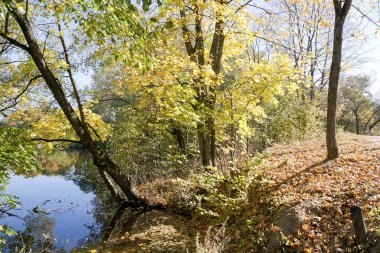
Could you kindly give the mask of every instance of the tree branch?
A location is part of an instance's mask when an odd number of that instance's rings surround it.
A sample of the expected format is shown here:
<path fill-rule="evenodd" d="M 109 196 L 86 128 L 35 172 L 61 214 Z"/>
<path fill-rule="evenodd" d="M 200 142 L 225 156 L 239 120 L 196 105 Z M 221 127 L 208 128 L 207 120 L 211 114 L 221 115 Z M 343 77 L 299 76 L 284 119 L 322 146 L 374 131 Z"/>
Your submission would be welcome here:
<path fill-rule="evenodd" d="M 345 0 L 345 1 L 341 10 L 343 12 L 341 13 L 344 17 L 345 16 L 347 15 L 350 8 L 352 4 L 352 0 Z"/>
<path fill-rule="evenodd" d="M 15 217 L 24 221 L 26 221 L 26 219 L 22 217 L 12 213 L 8 212 L 8 210 L 4 210 L 0 209 L 0 212 L 5 214 L 11 217 Z"/>
<path fill-rule="evenodd" d="M 379 123 L 380 123 L 380 118 L 378 119 L 374 122 L 374 123 L 369 126 L 369 129 L 371 129 L 376 125 Z"/>
<path fill-rule="evenodd" d="M 38 75 L 30 79 L 27 85 L 22 92 L 17 95 L 14 99 L 15 102 L 17 102 L 17 99 L 23 95 L 28 89 L 33 82 L 34 81 L 38 79 L 38 78 L 42 78 L 42 75 Z"/>
<path fill-rule="evenodd" d="M 6 40 L 13 45 L 29 53 L 30 53 L 30 51 L 29 47 L 23 44 L 15 39 L 12 38 L 6 35 L 6 33 L 2 32 L 0 32 L 0 36 L 4 39 Z"/>
<path fill-rule="evenodd" d="M 17 104 L 17 100 L 25 93 L 33 82 L 34 81 L 37 79 L 42 77 L 42 75 L 38 75 L 30 79 L 28 83 L 24 89 L 15 97 L 13 98 L 8 99 L 10 100 L 3 102 L 6 103 L 13 101 L 13 103 L 12 104 L 0 109 L 0 112 L 3 112 L 13 107 Z"/>
<path fill-rule="evenodd" d="M 270 11 L 262 7 L 258 6 L 254 4 L 247 3 L 246 5 L 252 7 L 253 7 L 260 10 L 264 11 L 265 13 L 269 15 L 271 15 L 275 14 Z"/>
<path fill-rule="evenodd" d="M 240 6 L 236 9 L 235 13 L 239 12 L 239 11 L 248 5 L 250 5 L 250 3 L 254 0 L 248 0 L 248 1 Z M 231 1 L 228 1 L 230 2 L 227 2 L 228 5 Z M 255 5 L 254 7 L 256 7 Z"/>
<path fill-rule="evenodd" d="M 341 9 L 341 1 L 339 0 L 333 0 L 334 5 L 335 13 L 339 13 Z"/>
<path fill-rule="evenodd" d="M 187 26 L 184 24 L 182 27 L 182 33 L 185 44 L 186 49 L 187 53 L 190 57 L 193 57 L 194 51 L 195 51 L 193 45 L 192 46 L 190 35 L 191 33 Z M 186 17 L 185 11 L 181 9 L 180 12 L 181 19 Z"/>
<path fill-rule="evenodd" d="M 59 39 L 60 39 L 63 50 L 65 60 L 67 65 L 68 65 L 67 72 L 69 76 L 69 79 L 73 89 L 74 95 L 75 98 L 78 106 L 78 109 L 80 114 L 81 120 L 84 124 L 85 126 L 85 116 L 82 103 L 81 102 L 79 94 L 77 87 L 71 67 L 73 67 L 72 66 L 70 62 L 68 52 L 65 41 L 63 36 L 63 32 L 61 27 L 60 20 L 57 21 L 57 22 L 59 33 Z"/>
<path fill-rule="evenodd" d="M 352 5 L 353 8 L 359 12 L 362 16 L 366 18 L 373 24 L 377 27 L 380 28 L 380 25 L 367 15 L 360 10 L 359 8 L 354 5 Z"/>
<path fill-rule="evenodd" d="M 5 18 L 5 23 L 4 27 L 5 25 L 4 32 L 6 34 L 10 31 L 8 30 L 9 26 L 9 12 L 7 12 Z"/>
<path fill-rule="evenodd" d="M 37 141 L 52 142 L 69 142 L 73 143 L 82 144 L 79 140 L 63 139 L 54 139 L 38 138 L 33 138 L 29 140 L 33 141 Z"/>

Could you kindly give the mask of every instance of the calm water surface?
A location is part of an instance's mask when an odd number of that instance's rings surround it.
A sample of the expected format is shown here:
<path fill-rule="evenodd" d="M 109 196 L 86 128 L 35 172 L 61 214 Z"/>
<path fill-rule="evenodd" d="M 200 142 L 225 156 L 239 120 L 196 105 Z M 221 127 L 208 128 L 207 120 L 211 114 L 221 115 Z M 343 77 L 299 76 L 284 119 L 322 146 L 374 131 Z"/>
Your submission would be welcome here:
<path fill-rule="evenodd" d="M 53 155 L 46 164 L 40 174 L 33 177 L 26 177 L 14 174 L 9 181 L 8 193 L 18 195 L 20 202 L 20 207 L 16 210 L 9 210 L 15 216 L 1 215 L 0 224 L 5 224 L 18 231 L 18 235 L 8 239 L 4 252 L 19 252 L 23 249 L 27 252 L 87 252 L 91 249 L 95 249 L 99 252 L 181 252 L 191 251 L 196 233 L 187 219 L 178 216 L 156 211 L 144 212 L 140 210 L 120 209 L 104 188 L 96 169 L 92 166 L 90 157 L 74 153 L 58 152 Z"/>

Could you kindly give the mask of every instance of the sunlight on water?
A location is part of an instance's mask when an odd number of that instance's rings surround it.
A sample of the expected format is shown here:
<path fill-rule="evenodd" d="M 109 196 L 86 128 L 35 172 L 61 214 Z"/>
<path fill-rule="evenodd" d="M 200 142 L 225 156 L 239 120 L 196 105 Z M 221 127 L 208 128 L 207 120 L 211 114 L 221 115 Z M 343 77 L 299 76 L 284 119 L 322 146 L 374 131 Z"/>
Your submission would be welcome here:
<path fill-rule="evenodd" d="M 91 248 L 100 251 L 125 252 L 182 252 L 193 244 L 196 233 L 187 219 L 173 214 L 155 211 L 146 212 L 134 209 L 118 209 L 118 205 L 113 202 L 108 192 L 104 187 L 96 169 L 92 165 L 89 156 L 59 152 L 52 155 L 39 175 L 29 178 L 18 175 L 12 175 L 7 192 L 19 196 L 20 206 L 15 210 L 8 210 L 15 216 L 8 216 L 3 214 L 0 218 L 0 224 L 5 224 L 17 230 L 19 235 L 8 239 L 4 252 L 19 252 L 21 248 L 25 247 L 37 253 L 46 248 L 47 252 L 88 252 Z"/>
<path fill-rule="evenodd" d="M 57 239 L 56 247 L 72 248 L 77 245 L 78 241 L 86 237 L 89 232 L 85 224 L 90 225 L 93 221 L 93 217 L 92 213 L 93 207 L 91 202 L 95 195 L 92 193 L 84 193 L 77 185 L 61 176 L 50 176 L 40 175 L 33 178 L 25 178 L 21 176 L 12 176 L 8 190 L 9 193 L 17 195 L 20 199 L 21 205 L 20 210 L 14 210 L 13 213 L 21 217 L 41 215 L 39 216 L 47 216 L 54 221 L 54 225 L 51 231 L 42 231 L 50 234 Z M 1 221 L 9 225 L 15 229 L 21 231 L 25 228 L 25 222 L 17 217 L 7 217 Z"/>

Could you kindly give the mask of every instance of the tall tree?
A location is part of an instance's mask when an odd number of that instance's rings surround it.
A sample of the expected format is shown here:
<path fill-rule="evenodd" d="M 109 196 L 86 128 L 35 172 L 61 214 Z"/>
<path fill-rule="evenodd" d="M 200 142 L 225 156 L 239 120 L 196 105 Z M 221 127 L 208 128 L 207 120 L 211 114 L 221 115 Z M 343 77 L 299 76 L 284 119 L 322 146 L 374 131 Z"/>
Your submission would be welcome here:
<path fill-rule="evenodd" d="M 333 0 L 335 13 L 334 33 L 332 62 L 330 70 L 329 83 L 328 93 L 327 116 L 326 136 L 327 154 L 327 160 L 333 160 L 339 156 L 339 152 L 338 145 L 336 137 L 336 114 L 337 100 L 339 79 L 341 67 L 343 37 L 344 24 L 348 13 L 352 3 L 352 0 Z"/>
<path fill-rule="evenodd" d="M 340 89 L 341 95 L 340 103 L 344 106 L 342 113 L 343 118 L 347 119 L 350 115 L 354 116 L 354 126 L 356 134 L 362 133 L 361 126 L 363 125 L 362 121 L 366 122 L 365 126 L 363 126 L 363 131 L 365 131 L 366 126 L 371 122 L 371 118 L 373 118 L 375 110 L 373 110 L 373 102 L 369 91 L 370 85 L 370 78 L 367 76 L 351 76 L 343 81 L 343 85 Z M 352 126 L 352 121 L 348 120 L 348 121 Z"/>
<path fill-rule="evenodd" d="M 295 67 L 300 68 L 304 71 L 304 76 L 305 80 L 310 79 L 310 85 L 304 85 L 305 95 L 309 93 L 310 99 L 315 99 L 316 89 L 321 90 L 326 86 L 328 74 L 327 67 L 331 60 L 330 39 L 332 36 L 332 25 L 333 11 L 330 5 L 330 0 L 297 1 L 295 0 L 278 0 L 268 6 L 268 14 L 263 17 L 267 19 L 264 30 L 266 36 L 263 40 L 272 41 L 272 44 L 278 47 L 273 50 L 278 50 L 288 53 L 294 61 Z"/>
<path fill-rule="evenodd" d="M 201 156 L 203 166 L 216 166 L 216 143 L 215 122 L 213 114 L 215 107 L 216 100 L 215 95 L 215 84 L 207 84 L 204 80 L 200 79 L 195 81 L 200 84 L 195 87 L 197 95 L 197 100 L 200 104 L 199 107 L 207 108 L 209 111 L 203 121 L 198 124 L 198 137 L 199 149 Z M 205 38 L 205 33 L 203 30 L 203 21 L 204 9 L 203 4 L 199 1 L 194 1 L 192 8 L 187 8 L 191 10 L 194 21 L 194 43 L 192 43 L 191 37 L 191 32 L 186 24 L 183 25 L 182 29 L 185 47 L 190 59 L 198 65 L 200 69 L 204 68 L 208 63 L 206 59 L 207 55 L 204 42 Z M 217 79 L 220 75 L 224 47 L 225 37 L 226 15 L 217 10 L 215 13 L 215 20 L 213 36 L 209 51 L 210 65 Z M 186 12 L 186 3 L 182 6 L 180 6 L 180 15 L 184 19 L 191 15 Z M 222 9 L 227 7 L 227 1 L 221 0 L 213 1 L 215 5 Z"/>
<path fill-rule="evenodd" d="M 182 27 L 183 46 L 192 62 L 196 64 L 201 72 L 205 72 L 211 68 L 213 77 L 211 82 L 202 77 L 193 79 L 197 103 L 195 110 L 205 112 L 198 124 L 197 130 L 199 149 L 203 166 L 216 166 L 216 138 L 215 115 L 217 90 L 222 82 L 223 76 L 223 58 L 225 54 L 224 50 L 227 42 L 227 34 L 233 34 L 235 30 L 242 29 L 240 22 L 246 18 L 239 14 L 253 1 L 238 1 L 215 0 L 211 1 L 181 1 L 178 6 Z M 212 17 L 208 21 L 207 17 Z"/>
<path fill-rule="evenodd" d="M 137 196 L 132 190 L 131 183 L 127 174 L 114 162 L 103 148 L 99 146 L 96 140 L 93 136 L 92 131 L 95 132 L 92 126 L 86 120 L 78 93 L 74 82 L 69 59 L 67 53 L 67 49 L 64 41 L 63 36 L 59 36 L 64 52 L 65 60 L 69 70 L 67 70 L 71 80 L 71 84 L 75 94 L 76 101 L 80 112 L 80 116 L 77 115 L 71 102 L 56 72 L 47 59 L 45 54 L 45 46 L 41 45 L 37 37 L 30 19 L 28 9 L 29 2 L 27 0 L 23 9 L 17 1 L 5 0 L 1 2 L 1 10 L 6 17 L 4 25 L 4 30 L 0 32 L 0 36 L 6 41 L 23 51 L 31 57 L 40 74 L 46 83 L 54 98 L 59 105 L 70 124 L 79 138 L 79 141 L 74 141 L 82 144 L 91 154 L 93 159 L 93 163 L 97 166 L 102 177 L 110 190 L 119 201 L 125 201 L 131 205 L 146 205 L 145 201 Z M 23 38 L 15 38 L 8 26 L 12 17 L 18 26 L 18 30 L 23 36 Z"/>

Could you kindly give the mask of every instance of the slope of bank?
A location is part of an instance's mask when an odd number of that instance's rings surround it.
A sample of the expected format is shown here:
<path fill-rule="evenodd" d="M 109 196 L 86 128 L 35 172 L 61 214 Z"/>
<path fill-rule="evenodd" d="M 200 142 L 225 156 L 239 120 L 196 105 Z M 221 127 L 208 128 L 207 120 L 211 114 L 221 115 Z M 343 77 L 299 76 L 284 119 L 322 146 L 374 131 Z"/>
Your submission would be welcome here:
<path fill-rule="evenodd" d="M 355 250 L 354 235 L 349 208 L 355 205 L 361 207 L 366 219 L 367 226 L 370 231 L 380 230 L 380 220 L 380 137 L 368 136 L 360 136 L 344 133 L 339 136 L 340 157 L 334 161 L 324 162 L 326 156 L 324 139 L 307 141 L 292 145 L 275 145 L 268 150 L 268 156 L 261 168 L 273 182 L 269 193 L 283 207 L 275 213 L 271 223 L 274 225 L 271 230 L 276 230 L 276 225 L 283 228 L 282 242 L 290 248 L 307 252 L 351 252 Z M 269 237 L 273 237 L 273 232 Z"/>
<path fill-rule="evenodd" d="M 196 247 L 205 247 L 207 252 L 216 252 L 216 248 L 224 252 L 360 252 L 360 247 L 356 247 L 353 228 L 350 218 L 350 207 L 355 205 L 360 207 L 364 213 L 368 229 L 371 233 L 370 243 L 378 244 L 376 232 L 380 230 L 380 137 L 364 136 L 343 133 L 339 135 L 340 158 L 325 163 L 326 152 L 325 142 L 323 138 L 288 145 L 276 144 L 268 148 L 259 166 L 254 162 L 229 172 L 213 171 L 209 173 L 195 174 L 195 178 L 181 180 L 173 179 L 161 180 L 139 187 L 138 192 L 153 202 L 157 202 L 177 211 L 188 214 L 192 217 L 189 221 L 200 234 L 200 240 Z M 214 228 L 206 233 L 209 227 Z M 222 243 L 224 248 L 220 249 Z"/>

